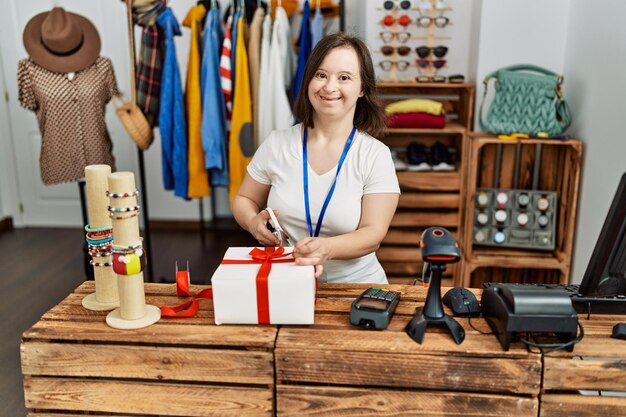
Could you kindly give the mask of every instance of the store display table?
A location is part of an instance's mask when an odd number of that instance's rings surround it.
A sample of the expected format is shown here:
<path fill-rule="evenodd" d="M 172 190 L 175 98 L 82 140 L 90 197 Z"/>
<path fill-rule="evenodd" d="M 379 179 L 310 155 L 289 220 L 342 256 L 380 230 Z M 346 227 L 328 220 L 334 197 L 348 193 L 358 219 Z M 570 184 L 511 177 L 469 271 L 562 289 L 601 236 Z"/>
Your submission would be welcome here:
<path fill-rule="evenodd" d="M 82 297 L 94 291 L 93 282 L 85 282 L 23 335 L 22 360 L 26 406 L 33 417 L 94 414 L 102 415 L 183 416 L 396 416 L 422 415 L 487 416 L 625 415 L 626 398 L 579 395 L 578 389 L 626 391 L 626 359 L 626 341 L 609 338 L 612 325 L 626 317 L 596 316 L 583 321 L 587 335 L 572 353 L 557 351 L 546 356 L 530 352 L 520 343 L 514 343 L 509 351 L 503 351 L 495 336 L 481 334 L 470 327 L 466 318 L 456 318 L 466 331 L 466 340 L 457 346 L 443 329 L 429 327 L 421 346 L 404 334 L 404 327 L 425 298 L 425 288 L 393 285 L 388 287 L 402 292 L 402 299 L 387 331 L 362 330 L 349 324 L 350 302 L 368 285 L 320 285 L 314 326 L 284 326 L 214 325 L 211 301 L 202 300 L 200 312 L 195 318 L 178 319 L 164 318 L 153 326 L 141 330 L 122 331 L 109 328 L 104 321 L 106 313 L 88 311 L 81 306 Z M 146 284 L 146 302 L 157 306 L 182 304 L 173 284 Z M 490 331 L 484 319 L 472 319 L 472 323 L 481 331 Z M 579 355 L 608 358 L 601 360 L 571 360 Z M 193 295 L 206 286 L 191 286 Z"/>

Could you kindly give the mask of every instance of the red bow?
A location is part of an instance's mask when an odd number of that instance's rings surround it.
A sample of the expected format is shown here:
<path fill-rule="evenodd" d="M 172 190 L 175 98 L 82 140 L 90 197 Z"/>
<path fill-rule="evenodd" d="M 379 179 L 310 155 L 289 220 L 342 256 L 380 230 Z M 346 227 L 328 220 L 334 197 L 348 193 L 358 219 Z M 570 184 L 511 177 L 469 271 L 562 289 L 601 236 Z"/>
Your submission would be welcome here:
<path fill-rule="evenodd" d="M 269 303 L 269 296 L 268 279 L 273 263 L 288 263 L 296 261 L 293 257 L 285 259 L 276 259 L 292 254 L 291 252 L 285 253 L 284 247 L 266 247 L 262 250 L 258 248 L 253 248 L 249 253 L 253 260 L 235 260 L 225 259 L 220 263 L 225 264 L 261 264 L 256 277 L 257 309 L 258 319 L 258 324 L 270 324 Z"/>

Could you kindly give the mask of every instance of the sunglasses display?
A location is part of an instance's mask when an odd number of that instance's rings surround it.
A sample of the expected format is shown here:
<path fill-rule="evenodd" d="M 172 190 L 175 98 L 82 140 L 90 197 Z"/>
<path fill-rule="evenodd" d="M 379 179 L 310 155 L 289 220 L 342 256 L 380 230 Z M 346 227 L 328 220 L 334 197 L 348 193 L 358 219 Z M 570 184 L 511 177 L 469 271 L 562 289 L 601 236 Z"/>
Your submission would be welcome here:
<path fill-rule="evenodd" d="M 385 45 L 380 48 L 383 55 L 388 56 L 392 55 L 395 51 L 398 55 L 402 56 L 406 56 L 407 55 L 411 52 L 411 48 L 407 46 L 402 46 L 394 47 L 389 45 Z"/>
<path fill-rule="evenodd" d="M 377 13 L 371 23 L 380 27 L 379 40 L 373 46 L 372 52 L 377 53 L 377 58 L 374 64 L 378 66 L 378 71 L 386 71 L 377 75 L 388 81 L 404 81 L 413 80 L 424 83 L 464 83 L 466 79 L 461 75 L 447 76 L 448 68 L 455 66 L 448 63 L 449 46 L 445 44 L 453 32 L 439 30 L 453 24 L 447 14 L 453 10 L 448 4 L 447 0 L 379 0 L 376 7 Z"/>
<path fill-rule="evenodd" d="M 450 23 L 450 19 L 445 16 L 440 15 L 435 17 L 425 16 L 419 16 L 416 20 L 417 27 L 426 28 L 433 24 L 438 28 L 444 28 Z"/>
<path fill-rule="evenodd" d="M 405 60 L 395 61 L 388 60 L 384 60 L 379 62 L 380 67 L 385 71 L 389 71 L 395 66 L 398 71 L 405 71 L 410 66 L 410 62 L 409 62 Z"/>
<path fill-rule="evenodd" d="M 417 54 L 420 58 L 426 58 L 432 53 L 435 57 L 440 58 L 444 57 L 448 51 L 448 47 L 439 45 L 435 47 L 421 46 L 416 48 L 415 50 Z"/>
<path fill-rule="evenodd" d="M 429 67 L 430 66 L 434 67 L 436 69 L 440 69 L 445 66 L 445 65 L 447 61 L 444 59 L 433 59 L 419 58 L 417 59 L 416 60 L 416 64 L 418 68 L 425 69 Z"/>
<path fill-rule="evenodd" d="M 390 15 L 387 15 L 383 18 L 382 23 L 385 26 L 391 26 L 395 24 L 396 22 L 400 25 L 405 27 L 410 25 L 412 20 L 409 16 L 405 15 L 403 15 L 398 18 L 397 19 Z"/>
<path fill-rule="evenodd" d="M 405 10 L 409 10 L 412 6 L 412 5 L 411 1 L 407 0 L 400 0 L 402 1 L 394 0 L 386 0 L 383 4 L 383 9 L 388 10 L 398 9 Z"/>
<path fill-rule="evenodd" d="M 380 32 L 380 36 L 385 43 L 390 43 L 394 38 L 396 39 L 401 43 L 405 43 L 409 40 L 411 36 L 411 32 L 397 32 L 383 31 L 385 32 Z"/>

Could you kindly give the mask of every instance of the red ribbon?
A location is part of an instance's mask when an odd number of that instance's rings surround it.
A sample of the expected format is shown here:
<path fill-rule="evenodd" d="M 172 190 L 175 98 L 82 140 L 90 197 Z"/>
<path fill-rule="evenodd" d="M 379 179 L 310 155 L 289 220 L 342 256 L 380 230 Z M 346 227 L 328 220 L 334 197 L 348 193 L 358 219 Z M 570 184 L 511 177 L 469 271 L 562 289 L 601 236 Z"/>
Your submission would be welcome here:
<path fill-rule="evenodd" d="M 284 256 L 291 255 L 291 253 L 285 253 L 284 248 L 265 247 L 264 249 L 254 248 L 249 253 L 253 260 L 231 260 L 225 259 L 220 263 L 225 264 L 261 264 L 256 279 L 258 320 L 259 324 L 270 324 L 269 305 L 269 297 L 268 278 L 273 263 L 287 263 L 294 262 L 295 258 L 281 259 L 276 259 Z M 199 299 L 213 299 L 212 288 L 208 288 L 201 291 L 190 300 L 185 303 L 175 307 L 161 306 L 161 313 L 162 317 L 173 317 L 177 318 L 192 317 L 199 311 Z M 189 278 L 188 271 L 177 271 L 176 279 L 177 289 L 178 296 L 190 296 L 189 287 Z"/>
<path fill-rule="evenodd" d="M 283 247 L 266 247 L 262 249 L 256 248 L 252 249 L 249 253 L 253 260 L 234 260 L 224 259 L 220 264 L 261 264 L 256 277 L 257 311 L 259 324 L 270 324 L 269 299 L 268 279 L 273 263 L 288 263 L 296 261 L 293 257 L 286 259 L 276 259 L 291 254 L 285 252 Z"/>

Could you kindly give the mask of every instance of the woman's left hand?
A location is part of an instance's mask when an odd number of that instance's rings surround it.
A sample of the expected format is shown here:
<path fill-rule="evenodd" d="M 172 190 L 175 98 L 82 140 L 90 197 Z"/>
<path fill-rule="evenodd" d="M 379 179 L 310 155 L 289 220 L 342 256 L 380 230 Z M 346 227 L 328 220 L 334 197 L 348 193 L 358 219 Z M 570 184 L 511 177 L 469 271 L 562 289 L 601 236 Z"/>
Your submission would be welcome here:
<path fill-rule="evenodd" d="M 321 266 L 328 260 L 331 258 L 331 248 L 327 239 L 325 238 L 314 238 L 308 237 L 297 242 L 294 249 L 294 255 L 297 265 L 308 265 Z M 318 275 L 316 268 L 316 276 Z"/>

